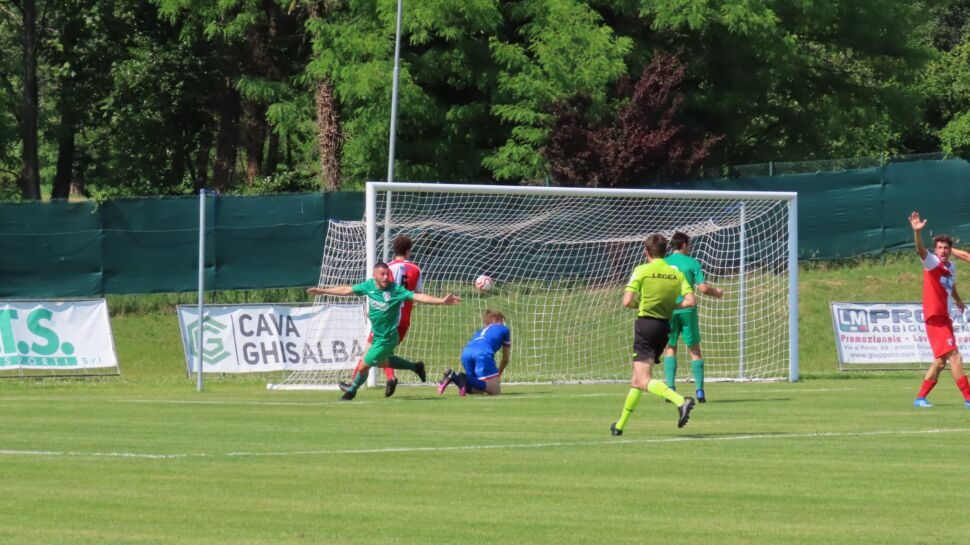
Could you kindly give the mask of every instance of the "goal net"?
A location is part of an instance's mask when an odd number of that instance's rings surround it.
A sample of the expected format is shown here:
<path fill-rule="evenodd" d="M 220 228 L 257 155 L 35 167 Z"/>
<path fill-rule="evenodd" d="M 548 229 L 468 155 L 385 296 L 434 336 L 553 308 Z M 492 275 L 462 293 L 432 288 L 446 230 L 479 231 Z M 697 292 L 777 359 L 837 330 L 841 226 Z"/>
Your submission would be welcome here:
<path fill-rule="evenodd" d="M 315 311 L 306 329 L 304 349 L 298 362 L 287 362 L 284 379 L 279 384 L 269 384 L 268 389 L 338 389 L 337 382 L 349 380 L 365 345 L 369 325 L 366 320 L 366 308 L 361 301 L 349 297 L 325 296 L 315 296 L 313 306 Z M 323 286 L 354 285 L 367 278 L 366 239 L 366 230 L 364 221 L 348 222 L 330 221 L 324 246 L 323 257 L 318 285 Z"/>
<path fill-rule="evenodd" d="M 463 297 L 460 306 L 415 305 L 408 335 L 396 352 L 409 359 L 426 361 L 430 381 L 439 377 L 445 368 L 460 368 L 459 354 L 473 332 L 481 326 L 481 314 L 489 307 L 505 313 L 513 338 L 512 360 L 502 382 L 574 382 L 627 380 L 631 369 L 634 311 L 621 307 L 622 292 L 634 267 L 644 262 L 644 240 L 649 234 L 683 232 L 690 236 L 690 252 L 702 265 L 707 282 L 726 290 L 722 300 L 697 296 L 707 380 L 797 379 L 797 281 L 795 195 L 790 193 L 589 189 L 387 183 L 369 182 L 367 189 L 367 216 L 364 223 L 340 228 L 356 230 L 354 236 L 327 237 L 321 284 L 355 283 L 365 279 L 376 260 L 390 260 L 390 240 L 404 234 L 414 239 L 412 260 L 422 268 L 424 292 L 438 297 L 452 292 Z M 484 273 L 495 279 L 493 289 L 482 293 L 474 287 L 474 279 Z M 679 365 L 679 379 L 689 379 L 690 365 Z M 403 383 L 416 380 L 411 374 L 397 373 Z M 677 355 L 684 364 L 688 353 L 682 344 Z"/>

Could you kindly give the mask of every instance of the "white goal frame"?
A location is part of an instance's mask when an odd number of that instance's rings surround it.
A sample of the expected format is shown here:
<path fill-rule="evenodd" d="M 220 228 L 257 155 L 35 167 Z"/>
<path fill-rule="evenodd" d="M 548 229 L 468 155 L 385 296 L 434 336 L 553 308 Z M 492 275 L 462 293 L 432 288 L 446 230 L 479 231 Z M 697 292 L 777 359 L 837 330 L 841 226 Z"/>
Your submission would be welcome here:
<path fill-rule="evenodd" d="M 570 196 L 690 199 L 717 199 L 745 201 L 760 201 L 767 200 L 787 202 L 788 343 L 788 380 L 792 382 L 799 380 L 798 338 L 798 269 L 797 192 L 785 192 L 628 189 L 578 188 L 452 184 L 368 182 L 366 186 L 366 205 L 365 210 L 367 271 L 372 270 L 379 257 L 389 259 L 386 236 L 382 248 L 378 248 L 378 226 L 381 221 L 386 227 L 390 227 L 393 196 L 395 192 L 439 193 L 459 194 L 530 195 Z M 743 299 L 739 305 L 741 314 L 740 324 L 741 360 L 739 364 L 740 379 L 744 379 L 744 319 L 745 305 Z M 386 199 L 384 217 L 378 218 L 379 197 Z M 743 294 L 745 252 L 741 250 L 741 272 L 740 276 Z M 741 232 L 744 232 L 744 207 L 741 211 Z M 373 380 L 378 373 L 372 373 L 369 379 Z"/>

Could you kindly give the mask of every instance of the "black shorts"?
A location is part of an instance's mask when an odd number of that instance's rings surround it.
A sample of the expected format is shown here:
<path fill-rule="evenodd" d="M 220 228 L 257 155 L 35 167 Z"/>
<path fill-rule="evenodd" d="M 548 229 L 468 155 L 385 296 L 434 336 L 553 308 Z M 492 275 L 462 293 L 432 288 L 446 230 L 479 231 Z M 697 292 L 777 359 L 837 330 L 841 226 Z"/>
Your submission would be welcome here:
<path fill-rule="evenodd" d="M 670 329 L 668 320 L 648 317 L 638 317 L 634 324 L 634 339 L 633 348 L 635 356 L 634 361 L 654 363 L 658 361 L 666 346 Z"/>

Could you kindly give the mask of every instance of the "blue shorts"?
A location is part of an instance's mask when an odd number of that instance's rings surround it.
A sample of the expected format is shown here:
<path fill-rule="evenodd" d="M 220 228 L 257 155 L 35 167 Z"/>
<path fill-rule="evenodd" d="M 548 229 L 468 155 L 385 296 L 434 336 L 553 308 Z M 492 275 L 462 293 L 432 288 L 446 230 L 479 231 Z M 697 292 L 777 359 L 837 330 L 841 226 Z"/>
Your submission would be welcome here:
<path fill-rule="evenodd" d="M 462 365 L 467 375 L 483 380 L 487 380 L 498 376 L 499 372 L 494 359 L 494 354 L 490 353 L 484 353 L 477 351 L 467 351 L 462 353 L 461 359 Z"/>

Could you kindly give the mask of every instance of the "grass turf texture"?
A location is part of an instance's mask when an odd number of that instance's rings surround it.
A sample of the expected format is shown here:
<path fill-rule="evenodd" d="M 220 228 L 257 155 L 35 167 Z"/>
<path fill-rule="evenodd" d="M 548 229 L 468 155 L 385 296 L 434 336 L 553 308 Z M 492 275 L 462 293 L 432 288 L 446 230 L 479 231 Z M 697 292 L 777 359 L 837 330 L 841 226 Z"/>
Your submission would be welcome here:
<path fill-rule="evenodd" d="M 1 511 L 0 542 L 82 544 L 141 543 L 227 544 L 274 543 L 699 543 L 960 543 L 970 529 L 960 516 L 943 523 L 927 521 L 929 505 L 970 502 L 962 455 L 970 435 L 967 411 L 953 385 L 941 383 L 930 411 L 911 408 L 915 380 L 892 378 L 866 380 L 812 380 L 801 383 L 711 384 L 710 402 L 697 408 L 687 428 L 677 430 L 675 408 L 647 395 L 621 438 L 609 437 L 608 425 L 618 417 L 627 388 L 621 385 L 517 386 L 498 399 L 439 397 L 432 386 L 406 387 L 388 401 L 379 390 L 366 390 L 352 403 L 337 402 L 337 393 L 268 392 L 246 384 L 214 383 L 201 395 L 184 386 L 104 384 L 75 388 L 5 388 L 0 392 L 2 449 L 0 455 Z"/>
<path fill-rule="evenodd" d="M 970 528 L 960 515 L 937 522 L 928 510 L 935 505 L 961 505 L 970 499 L 962 454 L 970 434 L 970 416 L 947 373 L 932 395 L 933 410 L 911 408 L 920 373 L 837 374 L 828 301 L 919 301 L 919 263 L 908 254 L 883 263 L 866 261 L 847 267 L 811 266 L 801 272 L 800 295 L 801 383 L 708 384 L 709 404 L 698 406 L 687 428 L 677 430 L 675 409 L 647 394 L 621 438 L 609 437 L 609 424 L 619 417 L 627 385 L 512 386 L 502 398 L 438 397 L 432 387 L 403 387 L 388 401 L 379 389 L 363 391 L 353 403 L 338 403 L 339 392 L 267 392 L 265 376 L 209 377 L 205 393 L 195 393 L 185 370 L 174 311 L 157 312 L 166 302 L 125 299 L 112 320 L 124 376 L 89 380 L 0 381 L 0 513 L 0 543 L 110 544 L 115 543 L 253 544 L 258 543 L 738 543 L 963 543 Z"/>

